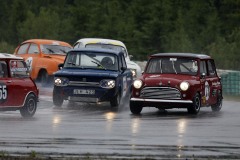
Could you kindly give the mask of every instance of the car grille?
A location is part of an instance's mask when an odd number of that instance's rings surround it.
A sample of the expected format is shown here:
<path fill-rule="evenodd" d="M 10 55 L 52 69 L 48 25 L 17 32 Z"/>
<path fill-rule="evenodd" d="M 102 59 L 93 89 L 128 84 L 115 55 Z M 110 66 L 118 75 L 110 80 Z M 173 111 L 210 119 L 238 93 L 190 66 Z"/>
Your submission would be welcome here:
<path fill-rule="evenodd" d="M 69 81 L 69 84 L 67 85 L 72 86 L 86 86 L 95 87 L 99 87 L 99 82 L 88 82 L 74 81 Z"/>
<path fill-rule="evenodd" d="M 175 88 L 167 87 L 146 87 L 142 89 L 140 95 L 141 98 L 156 99 L 181 99 L 181 94 L 179 90 Z"/>

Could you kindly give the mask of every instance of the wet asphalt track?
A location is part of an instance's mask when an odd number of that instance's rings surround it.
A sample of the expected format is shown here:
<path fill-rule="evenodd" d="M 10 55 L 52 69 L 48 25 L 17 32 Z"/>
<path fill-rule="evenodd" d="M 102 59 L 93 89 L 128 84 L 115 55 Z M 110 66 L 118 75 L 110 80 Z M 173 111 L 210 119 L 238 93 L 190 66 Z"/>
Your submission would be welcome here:
<path fill-rule="evenodd" d="M 75 106 L 68 106 L 66 101 L 61 109 L 53 106 L 51 96 L 51 89 L 46 88 L 41 90 L 40 100 L 36 114 L 32 119 L 22 119 L 19 111 L 13 112 L 0 112 L 0 126 L 1 130 L 0 143 L 0 159 L 2 154 L 25 156 L 35 153 L 39 157 L 60 159 L 73 157 L 77 158 L 104 159 L 113 159 L 117 158 L 126 159 L 222 159 L 240 159 L 240 102 L 224 100 L 222 111 L 218 113 L 211 112 L 211 108 L 202 108 L 198 115 L 189 115 L 185 109 L 181 109 L 167 110 L 167 112 L 161 112 L 154 108 L 144 108 L 141 115 L 137 116 L 132 115 L 129 110 L 127 104 L 123 105 L 121 109 L 110 109 L 108 102 L 100 105 L 86 104 L 79 104 Z"/>

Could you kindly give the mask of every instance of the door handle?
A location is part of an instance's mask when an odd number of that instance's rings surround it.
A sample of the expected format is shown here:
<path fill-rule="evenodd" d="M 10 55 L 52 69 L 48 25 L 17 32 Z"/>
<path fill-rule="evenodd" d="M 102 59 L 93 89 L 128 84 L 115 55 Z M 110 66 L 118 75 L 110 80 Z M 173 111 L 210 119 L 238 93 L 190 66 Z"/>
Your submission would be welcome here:
<path fill-rule="evenodd" d="M 7 83 L 11 83 L 13 81 L 10 80 L 8 81 L 7 82 Z"/>

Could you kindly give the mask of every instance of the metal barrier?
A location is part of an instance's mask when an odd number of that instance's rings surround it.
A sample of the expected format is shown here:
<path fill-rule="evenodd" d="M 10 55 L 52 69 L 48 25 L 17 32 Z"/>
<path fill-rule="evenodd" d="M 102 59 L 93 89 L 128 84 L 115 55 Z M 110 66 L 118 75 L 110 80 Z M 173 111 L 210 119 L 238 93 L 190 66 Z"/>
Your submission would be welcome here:
<path fill-rule="evenodd" d="M 222 85 L 223 89 L 223 94 L 228 95 L 240 95 L 240 71 L 221 70 L 217 70 L 218 74 L 221 78 Z"/>

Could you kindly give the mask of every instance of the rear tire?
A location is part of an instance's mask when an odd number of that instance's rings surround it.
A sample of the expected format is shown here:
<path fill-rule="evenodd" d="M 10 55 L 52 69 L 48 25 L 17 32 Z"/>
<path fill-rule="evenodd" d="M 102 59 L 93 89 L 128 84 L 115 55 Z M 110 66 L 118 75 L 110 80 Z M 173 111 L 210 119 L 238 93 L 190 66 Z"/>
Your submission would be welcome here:
<path fill-rule="evenodd" d="M 130 110 L 132 113 L 133 114 L 140 114 L 142 110 L 143 107 L 138 105 L 136 102 L 130 101 Z"/>
<path fill-rule="evenodd" d="M 193 98 L 193 102 L 192 106 L 190 106 L 187 108 L 188 112 L 188 113 L 193 114 L 198 114 L 199 110 L 200 112 L 201 104 L 201 99 L 199 93 L 196 93 L 194 97 Z"/>
<path fill-rule="evenodd" d="M 33 94 L 29 94 L 25 102 L 24 106 L 20 109 L 20 114 L 21 112 L 22 117 L 27 118 L 28 118 L 32 117 L 35 113 L 37 108 L 37 99 Z"/>
<path fill-rule="evenodd" d="M 217 103 L 211 106 L 212 111 L 217 112 L 219 112 L 221 110 L 222 106 L 222 98 L 223 100 L 221 91 L 218 91 L 217 99 Z"/>

